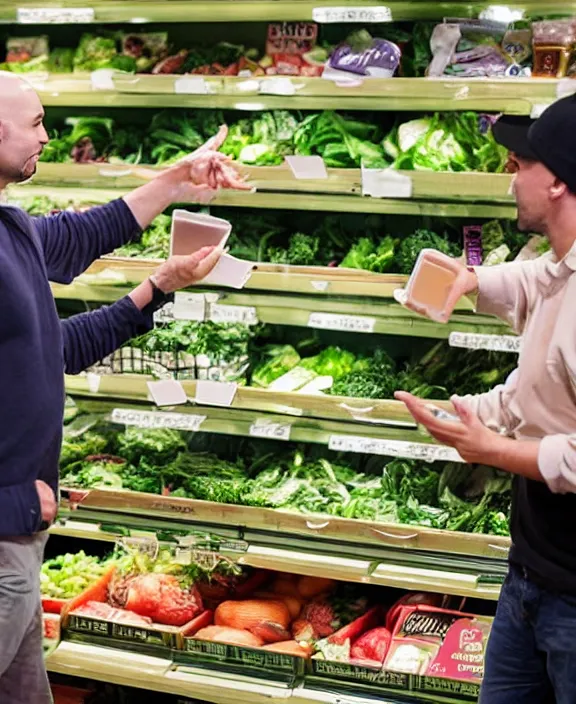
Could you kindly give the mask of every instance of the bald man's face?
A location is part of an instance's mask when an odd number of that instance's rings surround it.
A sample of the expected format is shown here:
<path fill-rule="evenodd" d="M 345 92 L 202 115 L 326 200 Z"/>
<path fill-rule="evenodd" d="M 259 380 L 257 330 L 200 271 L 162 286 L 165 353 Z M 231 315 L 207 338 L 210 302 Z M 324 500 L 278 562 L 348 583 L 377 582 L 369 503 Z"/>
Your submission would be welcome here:
<path fill-rule="evenodd" d="M 26 84 L 18 79 L 10 77 L 0 76 L 0 187 L 11 183 L 25 181 L 34 175 L 41 152 L 49 140 L 43 124 L 44 112 L 37 94 Z"/>

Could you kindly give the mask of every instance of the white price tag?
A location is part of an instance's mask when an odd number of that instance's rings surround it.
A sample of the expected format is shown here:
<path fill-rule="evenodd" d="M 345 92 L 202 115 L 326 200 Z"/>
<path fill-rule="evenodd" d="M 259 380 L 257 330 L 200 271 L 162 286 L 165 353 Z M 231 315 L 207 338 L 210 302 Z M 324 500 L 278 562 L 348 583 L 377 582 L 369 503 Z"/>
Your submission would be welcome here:
<path fill-rule="evenodd" d="M 392 169 L 371 169 L 362 167 L 362 195 L 378 198 L 411 198 L 413 193 L 413 186 L 411 177 L 401 173 Z"/>
<path fill-rule="evenodd" d="M 174 314 L 174 303 L 168 303 L 153 314 L 153 319 L 155 324 L 171 322 L 175 319 Z"/>
<path fill-rule="evenodd" d="M 390 8 L 386 6 L 369 6 L 365 7 L 359 6 L 357 7 L 325 7 L 313 8 L 312 17 L 315 22 L 322 23 L 383 23 L 392 21 L 392 13 Z"/>
<path fill-rule="evenodd" d="M 295 95 L 296 91 L 296 87 L 289 77 L 278 76 L 280 77 L 275 77 L 263 79 L 260 83 L 260 94 L 270 95 L 291 96 Z"/>
<path fill-rule="evenodd" d="M 449 345 L 453 347 L 477 350 L 483 350 L 519 353 L 522 341 L 521 337 L 510 335 L 495 335 L 470 333 L 452 332 L 449 337 Z"/>
<path fill-rule="evenodd" d="M 250 427 L 249 435 L 255 437 L 288 441 L 290 438 L 291 428 L 291 424 L 287 423 L 279 423 L 270 421 L 266 419 L 257 419 Z"/>
<path fill-rule="evenodd" d="M 551 104 L 547 103 L 548 104 L 532 104 L 530 116 L 533 119 L 538 119 L 542 114 L 549 106 Z"/>
<path fill-rule="evenodd" d="M 311 285 L 316 291 L 323 292 L 327 291 L 328 288 L 330 283 L 329 281 L 310 281 Z"/>
<path fill-rule="evenodd" d="M 308 327 L 319 329 L 333 330 L 346 332 L 373 333 L 375 325 L 376 319 L 371 317 L 325 313 L 311 313 L 308 322 Z"/>
<path fill-rule="evenodd" d="M 212 304 L 209 309 L 209 319 L 214 322 L 223 323 L 239 323 L 247 325 L 254 325 L 258 323 L 257 311 L 255 307 L 220 304 Z"/>
<path fill-rule="evenodd" d="M 204 294 L 195 293 L 191 293 L 183 291 L 179 291 L 175 293 L 174 305 L 172 309 L 172 318 L 177 320 L 204 321 L 206 316 L 206 300 Z"/>
<path fill-rule="evenodd" d="M 115 90 L 115 86 L 113 78 L 114 73 L 114 69 L 104 69 L 106 68 L 93 71 L 90 75 L 91 85 L 93 90 L 104 90 L 111 91 Z"/>
<path fill-rule="evenodd" d="M 101 376 L 93 372 L 87 372 L 86 376 L 88 384 L 89 391 L 92 393 L 98 393 L 100 385 L 101 380 Z"/>
<path fill-rule="evenodd" d="M 366 454 L 371 454 L 422 460 L 427 462 L 440 461 L 464 462 L 462 458 L 453 448 L 425 443 L 415 443 L 404 441 L 384 440 L 359 436 L 337 435 L 332 435 L 329 439 L 328 449 L 340 452 L 350 452 Z"/>
<path fill-rule="evenodd" d="M 147 386 L 154 402 L 158 406 L 173 406 L 186 404 L 188 400 L 186 393 L 182 385 L 179 381 L 170 379 L 147 382 Z"/>
<path fill-rule="evenodd" d="M 254 262 L 238 259 L 226 253 L 224 253 L 214 268 L 201 282 L 205 284 L 239 289 L 243 288 L 251 276 L 255 266 Z"/>
<path fill-rule="evenodd" d="M 563 78 L 558 81 L 556 88 L 556 95 L 558 99 L 572 95 L 576 92 L 576 80 L 573 78 Z"/>
<path fill-rule="evenodd" d="M 222 382 L 207 380 L 197 380 L 196 386 L 195 402 L 201 405 L 205 405 L 227 407 L 231 406 L 235 397 L 238 385 L 233 382 Z"/>
<path fill-rule="evenodd" d="M 318 156 L 286 156 L 285 160 L 292 172 L 295 178 L 299 180 L 324 180 L 328 178 L 328 173 L 322 157 Z"/>
<path fill-rule="evenodd" d="M 200 76 L 190 76 L 186 75 L 175 79 L 174 84 L 174 92 L 177 94 L 189 94 L 200 95 L 209 93 L 209 88 L 204 78 Z"/>
<path fill-rule="evenodd" d="M 125 425 L 146 428 L 168 428 L 179 430 L 195 432 L 199 431 L 202 424 L 206 419 L 206 416 L 192 414 L 174 413 L 150 411 L 142 411 L 116 408 L 112 411 L 111 418 L 112 422 Z"/>
<path fill-rule="evenodd" d="M 17 22 L 21 24 L 85 24 L 94 22 L 95 18 L 95 10 L 92 8 L 68 8 L 40 7 L 38 8 L 18 8 L 17 13 Z"/>

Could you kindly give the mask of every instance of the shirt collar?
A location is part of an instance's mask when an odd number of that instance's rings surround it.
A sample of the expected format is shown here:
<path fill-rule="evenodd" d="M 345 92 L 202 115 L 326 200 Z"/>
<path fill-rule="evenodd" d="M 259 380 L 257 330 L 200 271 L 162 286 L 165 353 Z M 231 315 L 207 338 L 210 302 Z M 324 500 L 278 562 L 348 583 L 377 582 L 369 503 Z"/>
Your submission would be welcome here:
<path fill-rule="evenodd" d="M 576 241 L 575 241 L 568 253 L 565 256 L 561 262 L 566 265 L 571 271 L 576 271 Z"/>

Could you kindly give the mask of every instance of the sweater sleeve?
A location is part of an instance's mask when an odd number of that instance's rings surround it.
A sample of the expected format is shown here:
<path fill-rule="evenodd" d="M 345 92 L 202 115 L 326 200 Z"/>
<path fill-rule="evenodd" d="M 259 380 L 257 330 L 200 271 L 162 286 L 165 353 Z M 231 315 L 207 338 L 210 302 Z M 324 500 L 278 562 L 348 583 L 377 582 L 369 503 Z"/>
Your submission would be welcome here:
<path fill-rule="evenodd" d="M 522 333 L 538 292 L 537 286 L 539 278 L 546 274 L 548 260 L 545 256 L 535 260 L 505 263 L 497 266 L 481 266 L 475 268 L 479 285 L 478 291 L 477 312 L 495 315 L 509 324 L 518 334 Z"/>
<path fill-rule="evenodd" d="M 43 251 L 49 279 L 54 282 L 68 284 L 87 269 L 100 256 L 110 253 L 121 246 L 139 238 L 142 231 L 128 206 L 121 198 L 104 205 L 95 207 L 83 213 L 64 212 L 51 216 L 33 218 L 34 225 L 38 234 Z"/>
<path fill-rule="evenodd" d="M 31 535 L 37 532 L 40 528 L 42 521 L 40 501 L 34 481 L 22 484 L 0 487 L 0 538 L 16 536 Z"/>
<path fill-rule="evenodd" d="M 128 296 L 92 312 L 79 314 L 61 321 L 63 334 L 65 374 L 78 374 L 101 360 L 123 345 L 127 341 L 152 329 L 153 325 L 153 314 L 140 311 Z"/>
<path fill-rule="evenodd" d="M 518 372 L 516 368 L 508 377 L 506 382 L 485 393 L 460 397 L 456 396 L 459 401 L 476 414 L 483 425 L 496 432 L 506 435 L 511 435 L 518 422 L 509 409 L 510 400 L 516 391 Z"/>

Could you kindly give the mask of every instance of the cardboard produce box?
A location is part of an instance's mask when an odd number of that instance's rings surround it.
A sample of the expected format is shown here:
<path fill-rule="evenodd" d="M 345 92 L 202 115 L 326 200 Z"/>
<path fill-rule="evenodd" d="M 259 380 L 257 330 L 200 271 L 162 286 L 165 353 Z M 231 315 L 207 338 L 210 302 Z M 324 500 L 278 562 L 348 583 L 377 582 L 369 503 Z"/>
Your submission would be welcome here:
<path fill-rule="evenodd" d="M 147 616 L 142 616 L 136 612 L 115 606 L 110 603 L 110 590 L 113 580 L 118 578 L 116 570 L 112 568 L 104 578 L 78 597 L 70 601 L 62 610 L 62 640 L 80 641 L 97 645 L 125 649 L 128 643 L 131 650 L 161 657 L 165 657 L 170 654 L 172 649 L 181 647 L 183 637 L 188 632 L 193 632 L 212 619 L 211 612 L 204 610 L 201 599 L 197 599 L 197 612 L 182 625 L 172 625 L 156 622 Z M 152 596 L 157 596 L 165 612 L 171 606 L 168 602 L 162 599 L 163 593 L 158 588 Z M 145 600 L 149 603 L 149 593 L 132 599 L 144 605 Z M 183 606 L 180 614 L 195 610 L 188 604 Z M 126 589 L 138 589 L 137 584 L 134 582 L 127 584 Z"/>
<path fill-rule="evenodd" d="M 319 643 L 319 653 L 310 660 L 306 681 L 311 686 L 336 688 L 344 692 L 363 692 L 373 695 L 387 693 L 407 693 L 438 702 L 477 702 L 483 671 L 485 650 L 492 621 L 490 617 L 474 615 L 424 604 L 412 604 L 389 610 L 392 618 L 381 618 L 379 625 L 374 625 L 374 619 L 359 635 L 357 627 L 352 629 L 354 637 L 343 644 Z"/>

